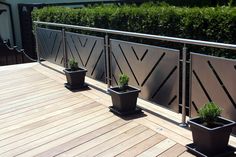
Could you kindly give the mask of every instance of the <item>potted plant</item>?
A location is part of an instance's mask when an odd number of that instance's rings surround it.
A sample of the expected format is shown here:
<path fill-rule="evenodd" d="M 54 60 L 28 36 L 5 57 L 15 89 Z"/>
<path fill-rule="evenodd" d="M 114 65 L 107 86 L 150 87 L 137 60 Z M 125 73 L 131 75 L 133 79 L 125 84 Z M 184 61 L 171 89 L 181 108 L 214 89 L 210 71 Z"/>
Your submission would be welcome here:
<path fill-rule="evenodd" d="M 78 62 L 75 61 L 75 59 L 73 59 L 69 61 L 69 68 L 65 69 L 64 71 L 67 79 L 67 83 L 65 83 L 65 87 L 66 87 L 73 90 L 74 89 L 79 89 L 84 87 L 85 85 L 84 83 L 85 77 L 87 70 L 83 68 L 79 67 L 78 66 Z"/>
<path fill-rule="evenodd" d="M 219 106 L 212 102 L 210 102 L 206 104 L 199 110 L 199 117 L 193 118 L 188 121 L 189 124 L 192 132 L 193 142 L 195 148 L 197 152 L 199 152 L 208 156 L 213 156 L 219 154 L 223 154 L 229 151 L 228 143 L 230 135 L 234 126 L 235 126 L 235 122 L 224 118 L 219 116 L 221 115 L 222 110 Z"/>
<path fill-rule="evenodd" d="M 120 115 L 127 115 L 136 113 L 141 112 L 141 109 L 137 107 L 136 108 L 138 94 L 139 94 L 140 91 L 141 90 L 134 87 L 128 85 L 129 79 L 129 77 L 125 74 L 121 74 L 119 78 L 119 86 L 113 87 L 108 89 L 109 92 L 111 96 L 113 106 L 110 107 L 110 110 Z"/>

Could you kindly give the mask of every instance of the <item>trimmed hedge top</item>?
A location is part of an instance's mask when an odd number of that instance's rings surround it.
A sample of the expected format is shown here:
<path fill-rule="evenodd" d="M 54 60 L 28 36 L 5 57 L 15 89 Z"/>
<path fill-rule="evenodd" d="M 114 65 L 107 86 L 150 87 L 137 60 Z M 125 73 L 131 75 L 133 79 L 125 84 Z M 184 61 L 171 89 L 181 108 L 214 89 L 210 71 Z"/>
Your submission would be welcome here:
<path fill-rule="evenodd" d="M 220 42 L 236 44 L 236 7 L 218 7 L 200 8 L 196 7 L 194 8 L 167 6 L 160 6 L 152 5 L 152 3 L 147 3 L 140 6 L 131 5 L 117 6 L 113 5 L 105 6 L 99 6 L 79 9 L 75 9 L 59 7 L 47 7 L 42 9 L 34 10 L 32 15 L 33 19 L 42 21 L 78 25 L 119 30 L 144 33 L 177 37 Z"/>
<path fill-rule="evenodd" d="M 165 3 L 170 5 L 179 6 L 197 7 L 212 6 L 220 6 L 224 5 L 229 6 L 234 6 L 236 5 L 236 1 L 234 0 L 148 0 L 156 3 Z"/>

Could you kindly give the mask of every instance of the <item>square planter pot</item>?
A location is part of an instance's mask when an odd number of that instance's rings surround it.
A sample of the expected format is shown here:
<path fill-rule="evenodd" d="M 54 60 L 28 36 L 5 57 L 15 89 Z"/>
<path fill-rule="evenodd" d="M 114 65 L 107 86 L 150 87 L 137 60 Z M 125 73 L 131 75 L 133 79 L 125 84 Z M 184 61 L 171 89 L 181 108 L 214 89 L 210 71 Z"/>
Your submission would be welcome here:
<path fill-rule="evenodd" d="M 201 152 L 207 155 L 208 156 L 213 156 L 219 154 L 221 154 L 228 150 L 228 143 L 231 132 L 236 123 L 233 121 L 220 117 L 218 118 L 217 122 L 218 122 L 223 125 L 221 125 L 213 128 L 209 128 L 201 124 L 202 123 L 200 118 L 198 116 L 197 118 L 193 118 L 188 121 L 189 125 L 190 123 L 190 128 L 192 132 L 193 142 L 197 151 Z"/>
<path fill-rule="evenodd" d="M 136 109 L 137 99 L 138 95 L 141 90 L 134 87 L 128 86 L 126 86 L 125 91 L 123 91 L 118 87 L 109 88 L 108 90 L 111 96 L 113 107 L 112 105 L 113 109 L 114 109 L 121 113 L 131 113 L 135 111 Z"/>
<path fill-rule="evenodd" d="M 64 71 L 67 79 L 67 83 L 70 88 L 72 89 L 76 89 L 84 87 L 84 82 L 87 70 L 82 68 L 77 69 L 79 70 L 73 71 L 69 69 L 65 69 Z"/>

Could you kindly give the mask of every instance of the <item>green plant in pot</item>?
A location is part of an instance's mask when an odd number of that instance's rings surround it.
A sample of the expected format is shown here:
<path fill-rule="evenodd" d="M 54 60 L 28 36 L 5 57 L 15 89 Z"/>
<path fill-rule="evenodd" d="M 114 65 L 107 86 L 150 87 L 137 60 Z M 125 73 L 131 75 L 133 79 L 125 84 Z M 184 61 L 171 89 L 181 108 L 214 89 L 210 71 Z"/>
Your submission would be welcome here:
<path fill-rule="evenodd" d="M 78 62 L 74 59 L 70 60 L 69 59 L 69 63 L 70 71 L 77 71 L 79 69 Z"/>
<path fill-rule="evenodd" d="M 121 74 L 119 78 L 119 86 L 120 90 L 125 91 L 128 85 L 129 79 L 129 77 L 125 74 Z"/>
<path fill-rule="evenodd" d="M 188 122 L 190 126 L 192 133 L 193 139 L 193 143 L 196 150 L 208 156 L 212 156 L 225 153 L 228 149 L 228 143 L 230 135 L 234 126 L 235 126 L 235 122 L 224 118 L 220 117 L 222 110 L 218 105 L 212 102 L 210 102 L 206 104 L 199 110 L 199 116 L 195 118 L 190 119 Z"/>
<path fill-rule="evenodd" d="M 72 90 L 75 89 L 79 89 L 84 87 L 85 86 L 84 82 L 87 70 L 78 66 L 78 62 L 74 59 L 70 59 L 72 60 L 69 60 L 69 68 L 65 69 L 64 71 L 67 79 L 67 83 L 65 83 L 65 87 L 66 87 Z"/>
<path fill-rule="evenodd" d="M 129 78 L 126 74 L 121 74 L 119 77 L 119 86 L 113 87 L 108 89 L 109 92 L 111 96 L 113 106 L 109 108 L 112 110 L 110 111 L 117 113 L 115 114 L 124 115 L 128 115 L 141 112 L 141 109 L 137 107 L 137 101 L 138 95 L 141 90 L 136 88 L 129 85 L 128 86 Z"/>
<path fill-rule="evenodd" d="M 222 124 L 217 122 L 218 117 L 221 115 L 222 110 L 219 106 L 212 102 L 210 102 L 206 104 L 205 103 L 204 107 L 200 108 L 199 113 L 198 113 L 200 118 L 202 121 L 203 125 L 207 127 L 212 128 L 219 126 L 223 125 Z"/>

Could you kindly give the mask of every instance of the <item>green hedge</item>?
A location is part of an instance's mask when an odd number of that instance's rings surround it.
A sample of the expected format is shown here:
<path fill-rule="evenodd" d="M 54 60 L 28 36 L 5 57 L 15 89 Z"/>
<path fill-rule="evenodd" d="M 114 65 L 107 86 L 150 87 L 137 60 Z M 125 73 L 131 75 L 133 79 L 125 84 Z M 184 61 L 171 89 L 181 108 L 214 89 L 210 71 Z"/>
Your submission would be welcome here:
<path fill-rule="evenodd" d="M 142 5 L 141 7 L 131 6 L 115 7 L 117 6 L 100 6 L 92 8 L 73 9 L 58 7 L 45 8 L 33 11 L 33 19 L 36 20 L 53 22 L 71 24 L 113 29 L 146 33 L 179 37 L 204 40 L 208 40 L 229 43 L 236 43 L 236 8 L 225 7 L 207 8 L 185 8 L 169 7 L 165 6 L 159 7 L 148 5 Z"/>
<path fill-rule="evenodd" d="M 236 1 L 234 0 L 149 0 L 156 3 L 163 3 L 163 2 L 170 5 L 179 6 L 199 7 L 214 6 L 220 6 L 224 5 L 226 6 L 231 5 L 229 6 L 234 6 L 236 5 Z"/>
<path fill-rule="evenodd" d="M 120 30 L 135 32 L 140 32 L 144 33 L 177 37 L 210 41 L 212 41 L 236 44 L 236 7 L 216 7 L 200 8 L 196 7 L 192 8 L 168 6 L 158 6 L 151 3 L 147 3 L 140 6 L 131 5 L 119 6 L 111 5 L 113 6 L 100 6 L 78 9 L 74 9 L 59 7 L 52 7 L 40 9 L 33 11 L 33 19 L 36 20 L 61 23 L 79 25 Z"/>

